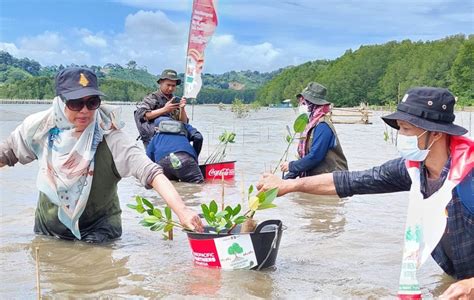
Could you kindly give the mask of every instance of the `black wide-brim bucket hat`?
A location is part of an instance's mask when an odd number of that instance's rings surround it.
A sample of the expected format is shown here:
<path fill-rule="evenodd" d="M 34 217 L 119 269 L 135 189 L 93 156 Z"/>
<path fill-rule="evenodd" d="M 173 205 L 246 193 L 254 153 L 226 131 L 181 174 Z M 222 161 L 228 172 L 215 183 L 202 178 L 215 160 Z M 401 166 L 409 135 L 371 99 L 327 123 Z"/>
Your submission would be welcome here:
<path fill-rule="evenodd" d="M 455 117 L 454 112 L 455 98 L 449 90 L 441 88 L 427 87 L 417 87 L 409 90 L 405 95 L 397 107 L 397 111 L 389 115 L 382 117 L 383 121 L 390 126 L 398 130 L 397 120 L 405 121 L 417 127 L 428 131 L 439 132 L 457 136 L 463 135 L 468 132 L 464 127 L 453 124 Z"/>

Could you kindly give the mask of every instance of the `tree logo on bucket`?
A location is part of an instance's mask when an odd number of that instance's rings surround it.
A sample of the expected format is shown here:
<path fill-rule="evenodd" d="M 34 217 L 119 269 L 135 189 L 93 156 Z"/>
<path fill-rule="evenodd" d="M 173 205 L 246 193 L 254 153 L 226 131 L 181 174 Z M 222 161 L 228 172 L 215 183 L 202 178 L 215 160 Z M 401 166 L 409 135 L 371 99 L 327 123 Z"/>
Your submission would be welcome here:
<path fill-rule="evenodd" d="M 214 239 L 220 262 L 222 269 L 249 269 L 253 267 L 257 264 L 257 260 L 255 255 L 255 251 L 251 240 L 250 235 L 237 235 L 233 236 L 229 236 L 221 238 Z"/>
<path fill-rule="evenodd" d="M 235 255 L 236 259 L 238 257 L 237 254 L 239 254 L 243 253 L 243 248 L 237 243 L 233 243 L 228 249 L 228 254 L 231 255 Z"/>

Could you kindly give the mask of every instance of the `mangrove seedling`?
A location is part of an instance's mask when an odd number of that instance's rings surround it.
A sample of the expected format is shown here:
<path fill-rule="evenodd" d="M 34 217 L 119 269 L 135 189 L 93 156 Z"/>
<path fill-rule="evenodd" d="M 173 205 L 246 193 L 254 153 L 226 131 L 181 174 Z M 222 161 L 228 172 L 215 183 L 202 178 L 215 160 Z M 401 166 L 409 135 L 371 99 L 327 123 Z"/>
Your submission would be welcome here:
<path fill-rule="evenodd" d="M 171 209 L 167 205 L 164 209 L 164 214 L 160 209 L 156 207 L 147 199 L 137 195 L 135 197 L 136 205 L 132 204 L 127 204 L 128 207 L 135 210 L 140 214 L 146 213 L 145 217 L 140 221 L 140 224 L 145 227 L 149 227 L 150 231 L 164 231 L 163 238 L 172 240 L 172 231 L 174 226 L 184 229 L 186 228 L 178 222 L 173 221 Z"/>
<path fill-rule="evenodd" d="M 239 203 L 236 207 L 227 206 L 224 210 L 218 211 L 218 206 L 215 200 L 212 200 L 209 205 L 201 204 L 202 213 L 205 219 L 209 226 L 215 228 L 216 233 L 219 233 L 225 229 L 229 229 L 233 227 L 246 221 L 247 217 L 243 216 L 238 216 L 241 210 L 241 206 Z"/>
<path fill-rule="evenodd" d="M 209 164 L 218 163 L 223 161 L 226 155 L 226 151 L 228 143 L 235 143 L 235 139 L 236 133 L 225 130 L 224 133 L 219 136 L 219 143 L 217 147 L 216 148 L 206 160 L 204 164 Z"/>
<path fill-rule="evenodd" d="M 306 113 L 302 113 L 296 118 L 294 122 L 293 127 L 294 132 L 292 133 L 288 125 L 287 128 L 288 134 L 286 137 L 287 147 L 285 151 L 279 161 L 272 173 L 273 174 L 277 171 L 280 165 L 287 155 L 288 155 L 289 149 L 296 137 L 296 134 L 301 133 L 303 133 L 307 124 L 309 123 L 309 119 L 307 114 Z"/>
<path fill-rule="evenodd" d="M 255 196 L 250 196 L 254 189 L 252 185 L 248 189 L 249 210 L 240 216 L 242 206 L 238 204 L 234 207 L 230 206 L 226 206 L 224 210 L 219 211 L 216 201 L 212 200 L 209 205 L 201 204 L 202 215 L 207 222 L 209 226 L 213 227 L 218 234 L 225 230 L 229 233 L 239 224 L 241 224 L 252 218 L 257 210 L 261 210 L 276 207 L 272 202 L 276 197 L 278 192 L 277 188 L 272 189 L 264 192 L 260 192 Z M 147 227 L 152 231 L 162 231 L 169 234 L 175 226 L 182 229 L 190 230 L 177 222 L 173 221 L 170 207 L 164 207 L 164 213 L 153 205 L 150 201 L 140 196 L 135 197 L 136 204 L 127 204 L 128 207 L 136 211 L 140 214 L 147 214 L 140 222 L 141 225 Z M 165 239 L 171 239 L 169 235 L 163 234 Z"/>

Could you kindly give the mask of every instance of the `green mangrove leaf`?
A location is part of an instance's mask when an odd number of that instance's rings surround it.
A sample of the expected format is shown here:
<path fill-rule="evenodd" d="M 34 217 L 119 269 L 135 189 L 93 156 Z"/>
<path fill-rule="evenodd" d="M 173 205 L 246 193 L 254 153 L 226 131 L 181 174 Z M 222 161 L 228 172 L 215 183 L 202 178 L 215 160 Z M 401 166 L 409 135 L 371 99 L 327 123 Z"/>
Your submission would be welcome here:
<path fill-rule="evenodd" d="M 142 219 L 146 222 L 150 223 L 154 223 L 153 224 L 160 221 L 160 219 L 155 216 L 147 216 Z"/>
<path fill-rule="evenodd" d="M 291 143 L 292 141 L 292 137 L 289 135 L 287 135 L 286 138 L 287 143 Z"/>
<path fill-rule="evenodd" d="M 247 217 L 245 216 L 240 216 L 238 217 L 234 220 L 235 225 L 236 224 L 240 224 L 246 221 L 247 219 Z"/>
<path fill-rule="evenodd" d="M 220 219 L 227 215 L 228 215 L 228 211 L 224 210 L 225 211 L 221 211 L 215 214 L 215 217 L 218 219 Z"/>
<path fill-rule="evenodd" d="M 204 216 L 209 216 L 210 211 L 207 205 L 203 203 L 202 205 L 201 203 L 201 209 L 203 213 Z"/>
<path fill-rule="evenodd" d="M 160 222 L 158 223 L 157 223 L 150 227 L 150 230 L 153 231 L 158 231 L 162 230 L 161 225 L 164 223 Z"/>
<path fill-rule="evenodd" d="M 275 204 L 271 203 L 266 203 L 259 205 L 259 206 L 257 210 L 263 210 L 265 209 L 277 207 Z"/>
<path fill-rule="evenodd" d="M 249 199 L 249 209 L 254 211 L 257 210 L 259 203 L 259 198 L 256 196 L 254 196 Z"/>
<path fill-rule="evenodd" d="M 160 219 L 164 217 L 163 216 L 161 210 L 157 208 L 154 208 L 152 212 L 152 216 L 153 215 Z"/>
<path fill-rule="evenodd" d="M 164 209 L 167 220 L 171 220 L 172 219 L 172 215 L 171 210 L 167 205 Z"/>
<path fill-rule="evenodd" d="M 142 220 L 138 223 L 141 225 L 147 227 L 153 226 L 155 223 L 149 223 L 144 220 Z"/>
<path fill-rule="evenodd" d="M 137 206 L 132 204 L 127 204 L 128 207 L 134 210 L 136 210 Z"/>
<path fill-rule="evenodd" d="M 143 204 L 150 208 L 151 209 L 155 208 L 154 207 L 152 203 L 148 200 L 144 198 L 142 198 L 142 200 Z"/>
<path fill-rule="evenodd" d="M 248 189 L 248 193 L 249 195 L 253 192 L 254 188 L 253 184 L 252 186 L 251 184 Z"/>
<path fill-rule="evenodd" d="M 172 230 L 173 228 L 173 224 L 169 223 L 167 224 L 166 224 L 164 228 L 164 232 L 168 232 Z"/>
<path fill-rule="evenodd" d="M 210 212 L 214 212 L 214 214 L 217 213 L 218 209 L 217 202 L 216 204 L 215 200 L 212 200 L 209 206 L 209 208 Z"/>
<path fill-rule="evenodd" d="M 232 213 L 231 214 L 232 216 L 236 216 L 241 210 L 241 206 L 239 203 L 234 209 Z"/>
<path fill-rule="evenodd" d="M 142 205 L 143 204 L 142 201 L 142 197 L 137 195 L 135 198 L 136 201 L 138 205 Z"/>
<path fill-rule="evenodd" d="M 293 126 L 295 133 L 302 133 L 304 130 L 309 121 L 308 115 L 305 113 L 301 114 L 296 118 L 296 119 Z"/>
<path fill-rule="evenodd" d="M 145 208 L 141 205 L 143 204 L 138 204 L 136 208 L 137 212 L 141 213 L 145 212 Z"/>

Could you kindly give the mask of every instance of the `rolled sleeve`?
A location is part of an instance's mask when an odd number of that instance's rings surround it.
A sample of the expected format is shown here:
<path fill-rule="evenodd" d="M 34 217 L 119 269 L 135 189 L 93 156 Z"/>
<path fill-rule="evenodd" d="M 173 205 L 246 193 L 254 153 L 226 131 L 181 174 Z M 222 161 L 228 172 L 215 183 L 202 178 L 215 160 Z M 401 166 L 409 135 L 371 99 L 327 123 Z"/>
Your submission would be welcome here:
<path fill-rule="evenodd" d="M 156 103 L 156 98 L 155 100 L 152 93 L 144 98 L 142 102 L 138 103 L 137 106 L 136 112 L 141 121 L 144 122 L 148 120 L 145 118 L 145 114 L 155 109 Z"/>
<path fill-rule="evenodd" d="M 363 171 L 337 171 L 333 173 L 333 178 L 337 194 L 340 198 L 352 196 L 356 194 L 369 194 L 388 193 L 404 191 L 409 191 L 411 184 L 411 180 L 405 166 L 405 161 L 401 158 L 386 162 L 382 165 Z"/>
<path fill-rule="evenodd" d="M 18 161 L 22 164 L 26 164 L 36 159 L 37 159 L 36 154 L 31 150 L 22 134 L 22 127 L 26 125 L 23 123 L 15 129 L 8 137 L 7 139 L 0 144 L 0 163 L 10 166 L 14 166 Z"/>
<path fill-rule="evenodd" d="M 115 165 L 120 176 L 123 177 L 128 177 L 132 176 L 138 179 L 142 185 L 150 189 L 152 182 L 156 176 L 163 173 L 161 166 L 160 166 L 149 159 L 143 149 L 139 147 L 120 130 L 116 130 L 106 136 L 106 140 L 113 156 Z"/>

